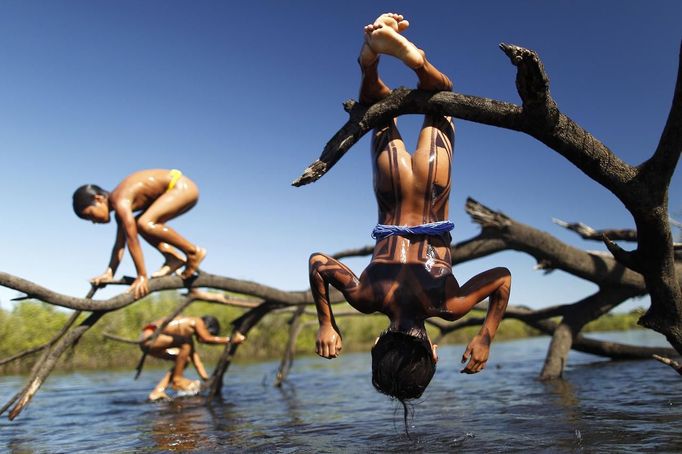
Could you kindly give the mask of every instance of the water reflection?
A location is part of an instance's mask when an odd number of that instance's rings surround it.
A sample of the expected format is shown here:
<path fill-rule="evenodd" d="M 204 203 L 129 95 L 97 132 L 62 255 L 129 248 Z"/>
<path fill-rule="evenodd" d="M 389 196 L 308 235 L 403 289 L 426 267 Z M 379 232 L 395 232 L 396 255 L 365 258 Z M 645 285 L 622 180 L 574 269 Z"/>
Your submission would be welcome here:
<path fill-rule="evenodd" d="M 558 400 L 559 406 L 558 410 L 562 410 L 562 414 L 566 417 L 567 424 L 575 424 L 576 421 L 580 419 L 580 410 L 579 406 L 580 402 L 576 395 L 573 385 L 568 381 L 564 379 L 558 379 L 560 380 L 555 380 L 543 382 L 549 396 L 555 396 Z"/>
<path fill-rule="evenodd" d="M 274 388 L 281 394 L 281 399 L 286 409 L 286 413 L 289 418 L 288 426 L 292 427 L 296 427 L 304 422 L 301 415 L 301 403 L 297 396 L 297 392 L 295 384 L 288 382 L 284 382 L 281 387 Z"/>
<path fill-rule="evenodd" d="M 201 419 L 201 413 L 209 413 L 202 397 L 177 399 L 167 403 L 158 403 L 160 411 L 151 420 L 152 426 L 150 432 L 155 448 L 160 451 L 175 451 L 206 450 L 211 448 L 210 443 L 203 426 Z"/>

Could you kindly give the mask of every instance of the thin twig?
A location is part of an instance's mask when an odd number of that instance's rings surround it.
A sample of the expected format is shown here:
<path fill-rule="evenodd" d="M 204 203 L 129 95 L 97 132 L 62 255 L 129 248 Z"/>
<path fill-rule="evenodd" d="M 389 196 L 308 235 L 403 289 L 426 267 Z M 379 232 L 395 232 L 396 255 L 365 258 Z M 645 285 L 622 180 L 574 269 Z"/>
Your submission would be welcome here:
<path fill-rule="evenodd" d="M 678 374 L 682 375 L 682 364 L 676 361 L 669 358 L 665 357 L 655 354 L 653 354 L 652 357 L 657 360 L 673 368 Z"/>

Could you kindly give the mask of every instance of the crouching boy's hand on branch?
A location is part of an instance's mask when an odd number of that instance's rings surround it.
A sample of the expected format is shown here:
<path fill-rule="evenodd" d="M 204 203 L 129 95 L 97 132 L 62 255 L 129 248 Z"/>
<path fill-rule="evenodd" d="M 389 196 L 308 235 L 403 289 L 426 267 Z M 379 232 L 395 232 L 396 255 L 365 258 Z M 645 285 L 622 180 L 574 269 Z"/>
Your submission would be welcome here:
<path fill-rule="evenodd" d="M 134 298 L 137 299 L 141 298 L 149 293 L 149 289 L 148 280 L 147 276 L 139 275 L 131 285 L 128 292 L 133 294 Z"/>

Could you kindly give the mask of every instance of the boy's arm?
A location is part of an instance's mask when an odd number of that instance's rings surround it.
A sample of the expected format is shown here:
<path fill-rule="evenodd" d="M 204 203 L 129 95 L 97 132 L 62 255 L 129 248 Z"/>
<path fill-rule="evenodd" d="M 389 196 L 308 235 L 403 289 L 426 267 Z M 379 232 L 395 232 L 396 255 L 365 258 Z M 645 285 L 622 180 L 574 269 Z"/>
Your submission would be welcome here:
<path fill-rule="evenodd" d="M 125 232 L 117 215 L 116 217 L 117 225 L 117 230 L 115 242 L 112 251 L 110 260 L 109 267 L 112 273 L 112 276 L 115 275 L 117 269 L 122 259 L 125 250 L 126 236 Z"/>
<path fill-rule="evenodd" d="M 339 329 L 335 322 L 329 298 L 329 283 L 341 291 L 350 305 L 362 313 L 371 313 L 377 310 L 375 305 L 363 298 L 361 290 L 361 282 L 349 268 L 337 260 L 324 254 L 316 253 L 309 258 L 309 273 L 310 285 L 318 316 L 319 328 L 316 340 L 316 353 L 320 356 L 330 359 L 337 357 L 342 349 L 342 337 Z"/>
<path fill-rule="evenodd" d="M 480 372 L 485 366 L 488 359 L 490 346 L 505 312 L 509 298 L 511 282 L 511 275 L 508 269 L 500 267 L 485 271 L 475 276 L 460 287 L 454 277 L 450 274 L 446 287 L 445 311 L 436 311 L 432 316 L 438 316 L 447 320 L 456 320 L 469 313 L 478 302 L 488 298 L 488 307 L 485 320 L 479 332 L 467 346 L 462 358 L 462 363 L 470 360 L 461 372 L 470 374 Z"/>
<path fill-rule="evenodd" d="M 226 344 L 230 342 L 230 336 L 222 337 L 218 336 L 214 336 L 210 333 L 206 327 L 204 322 L 198 317 L 195 322 L 195 334 L 198 341 L 203 343 L 210 344 Z"/>
<path fill-rule="evenodd" d="M 109 264 L 104 273 L 91 279 L 90 282 L 95 285 L 99 285 L 108 282 L 112 280 L 121 261 L 125 250 L 125 232 L 122 227 L 118 216 L 116 216 L 117 226 L 117 230 L 115 242 L 112 250 Z"/>
<path fill-rule="evenodd" d="M 479 372 L 484 368 L 489 356 L 490 345 L 495 335 L 504 314 L 507 304 L 507 299 L 490 297 L 489 304 L 485 320 L 479 332 L 469 343 L 462 357 L 462 363 L 469 362 L 460 372 L 470 374 Z"/>
<path fill-rule="evenodd" d="M 149 293 L 147 272 L 145 266 L 144 259 L 138 235 L 136 220 L 132 212 L 131 206 L 129 201 L 126 200 L 116 203 L 115 208 L 116 214 L 123 228 L 127 241 L 127 245 L 136 268 L 137 276 L 135 280 L 131 285 L 129 292 L 132 292 L 136 299 L 140 298 Z"/>
<path fill-rule="evenodd" d="M 204 381 L 208 380 L 208 374 L 207 374 L 203 364 L 198 353 L 199 352 L 194 351 L 191 356 L 191 360 L 196 370 L 199 375 Z"/>

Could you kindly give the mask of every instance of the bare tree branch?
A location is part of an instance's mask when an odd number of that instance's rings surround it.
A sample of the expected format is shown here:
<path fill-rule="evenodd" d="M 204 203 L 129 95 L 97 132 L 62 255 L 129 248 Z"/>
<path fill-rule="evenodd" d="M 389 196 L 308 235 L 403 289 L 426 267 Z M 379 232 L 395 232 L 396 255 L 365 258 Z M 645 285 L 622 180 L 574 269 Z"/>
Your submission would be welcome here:
<path fill-rule="evenodd" d="M 201 272 L 198 276 L 185 280 L 176 275 L 150 279 L 149 284 L 150 292 L 187 288 L 205 287 L 239 293 L 286 304 L 312 303 L 312 295 L 308 291 L 292 292 L 284 291 L 250 281 L 245 281 Z M 132 294 L 126 292 L 106 300 L 95 300 L 68 296 L 55 292 L 29 281 L 4 272 L 0 272 L 0 285 L 25 293 L 31 297 L 51 304 L 72 309 L 87 311 L 110 311 L 120 309 L 133 303 L 135 299 Z"/>
<path fill-rule="evenodd" d="M 516 250 L 530 254 L 539 262 L 544 262 L 553 268 L 562 270 L 600 285 L 623 285 L 639 290 L 642 294 L 646 292 L 644 281 L 641 275 L 623 266 L 612 258 L 593 255 L 563 243 L 551 235 L 515 221 L 502 213 L 494 211 L 471 198 L 467 198 L 466 210 L 483 229 L 481 236 L 487 238 L 495 238 L 504 242 L 507 249 Z"/>
<path fill-rule="evenodd" d="M 597 230 L 580 222 L 574 223 L 569 223 L 559 219 L 553 218 L 554 223 L 569 230 L 573 231 L 580 235 L 584 239 L 602 241 L 604 234 L 612 241 L 622 241 L 637 242 L 637 234 L 635 230 L 631 229 L 609 229 Z"/>
<path fill-rule="evenodd" d="M 111 333 L 105 332 L 102 333 L 102 334 L 104 338 L 110 339 L 116 341 L 128 344 L 137 345 L 137 346 L 141 345 L 144 341 L 125 338 L 120 336 L 115 335 Z"/>
<path fill-rule="evenodd" d="M 3 412 L 14 404 L 9 416 L 10 420 L 14 419 L 30 401 L 55 366 L 58 360 L 68 348 L 73 347 L 86 332 L 107 312 L 125 307 L 136 300 L 127 292 L 104 301 L 90 300 L 97 288 L 92 287 L 86 298 L 69 297 L 50 290 L 24 279 L 0 271 L 0 285 L 26 293 L 29 297 L 42 300 L 47 303 L 80 310 L 95 310 L 77 327 L 69 331 L 67 326 L 62 330 L 66 333 L 60 338 L 55 338 L 50 348 L 43 349 L 44 353 L 35 366 L 24 388 L 18 393 L 3 407 Z M 310 292 L 286 292 L 252 282 L 203 273 L 184 282 L 179 276 L 169 276 L 150 280 L 150 292 L 170 289 L 206 287 L 246 294 L 265 300 L 257 309 L 267 303 L 268 309 L 262 315 L 273 309 L 304 304 L 312 304 L 313 300 Z M 185 302 L 176 311 L 178 313 L 198 295 L 190 291 Z M 219 382 L 214 381 L 216 387 L 222 386 L 222 377 L 227 367 L 223 364 L 223 369 L 217 369 Z M 127 277 L 119 281 L 109 282 L 104 285 L 128 284 L 131 279 Z M 333 302 L 338 302 L 341 296 L 340 292 L 332 292 L 331 297 Z M 250 321 L 254 324 L 261 319 L 252 317 Z M 227 345 L 232 351 L 236 350 L 236 345 Z M 208 297 L 209 299 L 220 300 L 224 303 L 223 298 Z M 266 297 L 273 297 L 273 302 L 267 302 Z"/>
<path fill-rule="evenodd" d="M 439 114 L 527 133 L 558 152 L 593 179 L 608 187 L 614 187 L 621 195 L 625 189 L 624 185 L 636 176 L 635 169 L 622 161 L 605 146 L 568 117 L 559 112 L 549 93 L 549 82 L 539 58 L 535 52 L 521 47 L 502 43 L 501 48 L 517 68 L 517 88 L 524 103 L 523 107 L 490 99 L 469 96 L 448 92 L 433 93 L 419 90 L 409 90 L 402 88 L 393 91 L 388 97 L 369 107 L 353 104 L 350 110 L 350 119 L 327 144 L 319 159 L 308 167 L 292 185 L 299 186 L 316 181 L 325 173 L 367 132 L 402 114 Z"/>
<path fill-rule="evenodd" d="M 363 256 L 372 255 L 374 248 L 373 244 L 359 248 L 349 249 L 338 252 L 332 255 L 332 257 L 338 260 L 343 258 Z"/>
<path fill-rule="evenodd" d="M 196 289 L 192 289 L 190 293 L 193 297 L 196 300 L 243 308 L 253 308 L 259 306 L 263 301 L 262 299 L 252 298 L 243 298 L 230 295 L 229 296 L 221 293 L 209 292 Z"/>
<path fill-rule="evenodd" d="M 2 414 L 19 399 L 23 401 L 17 404 L 10 415 L 10 420 L 13 419 L 12 412 L 16 416 L 38 390 L 44 380 L 51 371 L 55 364 L 50 365 L 49 363 L 54 357 L 55 350 L 62 348 L 61 345 L 67 343 L 64 339 L 66 333 L 70 330 L 72 326 L 81 314 L 81 311 L 76 311 L 70 317 L 57 335 L 52 338 L 48 345 L 42 349 L 44 352 L 32 368 L 25 386 L 10 399 L 0 410 L 0 415 Z M 86 295 L 85 299 L 91 299 L 100 287 L 92 285 Z M 73 343 L 68 345 L 75 345 L 79 337 L 76 337 Z M 62 355 L 58 352 L 57 359 Z M 62 353 L 66 348 L 64 346 Z"/>
<path fill-rule="evenodd" d="M 659 354 L 652 354 L 653 358 L 673 368 L 678 374 L 682 375 L 682 364 L 676 361 L 666 357 L 658 355 Z"/>
<path fill-rule="evenodd" d="M 322 176 L 358 141 L 370 130 L 386 123 L 393 118 L 406 113 L 424 114 L 428 113 L 447 115 L 510 129 L 521 130 L 521 108 L 515 104 L 449 92 L 440 92 L 436 93 L 420 90 L 412 90 L 402 87 L 393 90 L 389 96 L 369 107 L 347 101 L 346 106 L 350 106 L 350 119 L 332 138 L 325 147 L 319 159 L 306 168 L 301 176 L 292 183 L 296 187 L 314 182 Z"/>
<path fill-rule="evenodd" d="M 233 338 L 235 333 L 238 332 L 246 336 L 251 329 L 266 315 L 272 311 L 287 306 L 286 304 L 279 302 L 266 301 L 260 305 L 248 311 L 232 323 L 233 329 L 231 339 Z M 231 342 L 226 345 L 217 365 L 212 374 L 207 385 L 210 397 L 220 396 L 222 388 L 224 375 L 228 369 L 235 354 L 240 344 L 234 344 Z"/>
<path fill-rule="evenodd" d="M 17 416 L 30 401 L 40 388 L 47 377 L 54 368 L 58 360 L 67 348 L 75 344 L 85 332 L 95 324 L 104 313 L 102 312 L 93 312 L 89 317 L 78 326 L 72 329 L 68 332 L 55 344 L 51 350 L 47 351 L 47 355 L 36 371 L 33 377 L 29 380 L 24 392 L 19 397 L 18 401 L 9 413 L 9 419 L 12 420 Z"/>

